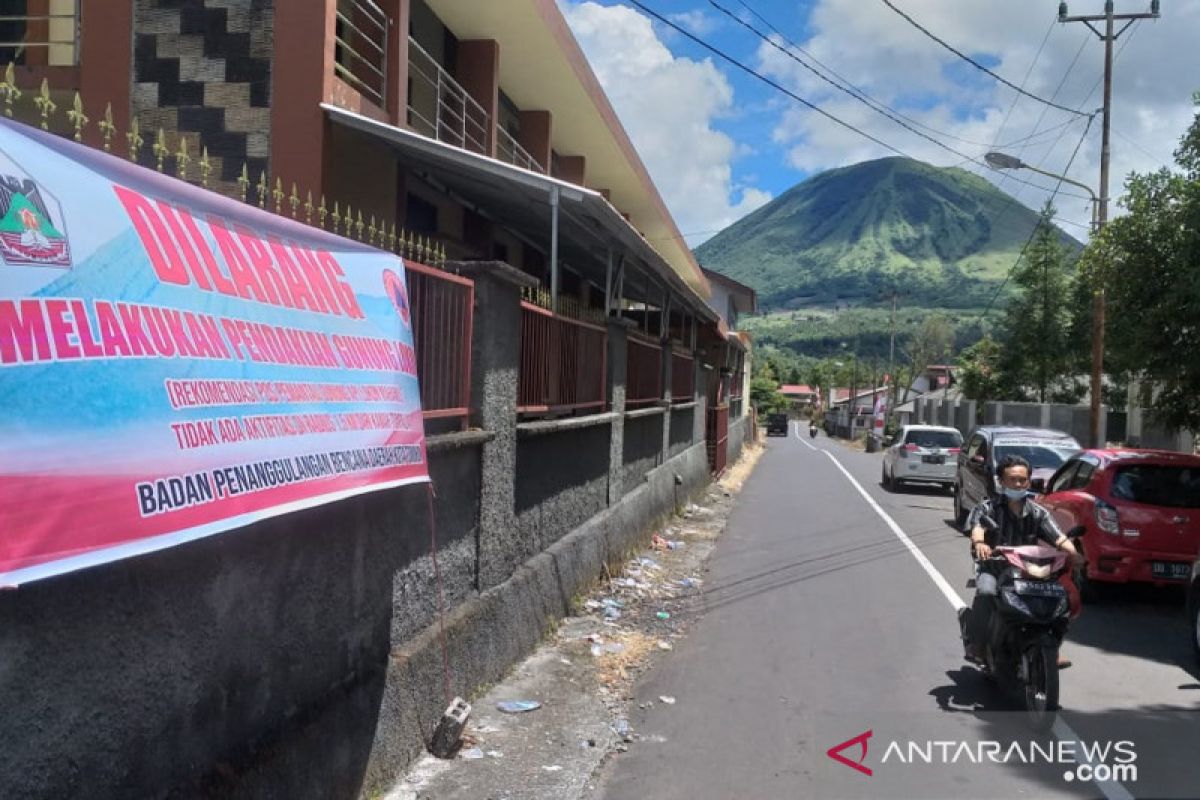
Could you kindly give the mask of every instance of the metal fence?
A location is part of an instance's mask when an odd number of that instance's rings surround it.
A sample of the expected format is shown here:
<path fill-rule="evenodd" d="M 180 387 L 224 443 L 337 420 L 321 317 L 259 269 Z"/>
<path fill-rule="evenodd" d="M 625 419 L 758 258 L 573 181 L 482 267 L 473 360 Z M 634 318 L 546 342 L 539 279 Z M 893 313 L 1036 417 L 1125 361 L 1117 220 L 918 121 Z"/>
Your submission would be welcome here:
<path fill-rule="evenodd" d="M 488 134 L 490 119 L 485 109 L 426 51 L 410 36 L 409 43 L 409 123 L 419 134 L 481 154 L 488 154 Z"/>
<path fill-rule="evenodd" d="M 474 286 L 472 281 L 411 261 L 405 261 L 412 318 L 411 322 L 417 359 L 423 414 L 426 419 L 460 418 L 465 425 L 469 412 Z"/>
<path fill-rule="evenodd" d="M 338 0 L 336 8 L 335 49 L 334 73 L 382 108 L 386 108 L 388 32 L 389 21 L 386 13 L 370 0 Z"/>
<path fill-rule="evenodd" d="M 79 62 L 79 0 L 45 0 L 39 3 L 0 3 L 0 64 L 14 64 L 24 66 L 76 66 Z"/>
<path fill-rule="evenodd" d="M 662 347 L 652 341 L 629 335 L 627 346 L 626 404 L 631 407 L 656 403 L 662 399 Z"/>
<path fill-rule="evenodd" d="M 605 328 L 558 315 L 531 303 L 521 301 L 521 336 L 518 390 L 518 412 L 524 414 L 540 414 L 588 409 L 601 410 L 605 406 L 607 334 Z"/>
<path fill-rule="evenodd" d="M 502 127 L 497 129 L 497 142 L 496 155 L 498 159 L 530 171 L 545 174 L 546 170 L 528 151 L 523 148 L 517 140 Z"/>
<path fill-rule="evenodd" d="M 695 374 L 694 359 L 692 355 L 673 350 L 671 354 L 672 362 L 671 393 L 671 400 L 673 404 L 687 403 L 694 401 Z"/>

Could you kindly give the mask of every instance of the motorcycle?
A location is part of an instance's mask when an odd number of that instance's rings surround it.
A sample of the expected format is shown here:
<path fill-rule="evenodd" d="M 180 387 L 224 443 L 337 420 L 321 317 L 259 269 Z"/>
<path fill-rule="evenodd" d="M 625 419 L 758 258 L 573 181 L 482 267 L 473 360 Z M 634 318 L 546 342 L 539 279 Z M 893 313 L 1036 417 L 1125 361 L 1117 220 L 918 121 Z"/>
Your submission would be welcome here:
<path fill-rule="evenodd" d="M 809 430 L 810 432 L 810 437 L 814 439 L 817 437 L 818 431 L 818 427 L 814 424 L 810 426 Z"/>
<path fill-rule="evenodd" d="M 1068 553 L 1040 543 L 1035 545 L 994 547 L 992 557 L 976 560 L 976 583 L 984 573 L 994 576 L 997 583 L 997 594 L 988 596 L 993 604 L 989 628 L 981 652 L 985 674 L 1007 690 L 1021 695 L 1032 726 L 1037 732 L 1044 732 L 1053 725 L 1058 707 L 1059 693 L 1058 652 L 1069 624 L 1069 600 L 1067 591 L 1057 579 L 1071 568 Z M 1077 527 L 1066 534 L 1073 540 L 1082 536 L 1085 528 Z"/>

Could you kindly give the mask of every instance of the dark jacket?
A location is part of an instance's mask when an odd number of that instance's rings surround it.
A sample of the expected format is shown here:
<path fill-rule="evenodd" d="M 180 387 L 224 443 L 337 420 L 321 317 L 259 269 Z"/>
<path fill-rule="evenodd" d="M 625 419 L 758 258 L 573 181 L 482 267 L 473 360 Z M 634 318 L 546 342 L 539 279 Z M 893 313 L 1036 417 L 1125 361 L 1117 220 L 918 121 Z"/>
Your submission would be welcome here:
<path fill-rule="evenodd" d="M 999 496 L 982 501 L 970 514 L 967 525 L 967 531 L 973 530 L 985 516 L 995 522 L 995 530 L 985 523 L 985 542 L 990 546 L 1016 546 L 1036 544 L 1039 540 L 1054 547 L 1064 535 L 1047 510 L 1030 499 L 1026 499 L 1023 504 L 1023 515 L 1013 516 L 1006 498 Z"/>

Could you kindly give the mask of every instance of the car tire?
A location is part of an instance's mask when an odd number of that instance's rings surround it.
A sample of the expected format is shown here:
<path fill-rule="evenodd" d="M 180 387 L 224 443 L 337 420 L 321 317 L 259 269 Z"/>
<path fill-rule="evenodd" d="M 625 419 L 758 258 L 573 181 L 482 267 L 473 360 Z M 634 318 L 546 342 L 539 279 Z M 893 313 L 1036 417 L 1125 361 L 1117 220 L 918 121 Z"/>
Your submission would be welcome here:
<path fill-rule="evenodd" d="M 881 484 L 888 492 L 894 491 L 893 481 L 888 472 L 886 466 L 882 466 L 881 469 Z"/>
<path fill-rule="evenodd" d="M 962 488 L 957 486 L 952 486 L 952 491 L 954 498 L 954 518 L 956 527 L 966 534 L 970 533 L 964 530 L 968 517 L 969 513 L 962 504 Z"/>

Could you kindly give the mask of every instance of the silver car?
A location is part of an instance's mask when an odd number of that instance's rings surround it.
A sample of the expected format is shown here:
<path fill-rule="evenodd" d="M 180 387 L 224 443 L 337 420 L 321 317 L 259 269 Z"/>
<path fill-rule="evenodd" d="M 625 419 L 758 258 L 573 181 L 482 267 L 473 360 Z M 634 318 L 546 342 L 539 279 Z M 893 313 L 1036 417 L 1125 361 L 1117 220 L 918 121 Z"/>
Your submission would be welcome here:
<path fill-rule="evenodd" d="M 925 425 L 908 425 L 901 429 L 894 442 L 884 452 L 882 471 L 882 484 L 890 491 L 895 491 L 904 483 L 912 482 L 935 483 L 949 491 L 953 490 L 956 478 L 957 458 L 962 446 L 963 438 L 960 432 L 954 428 Z"/>

